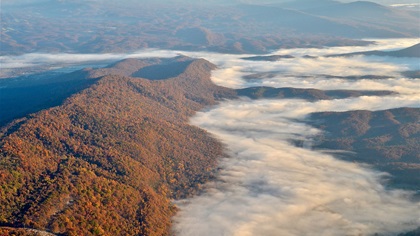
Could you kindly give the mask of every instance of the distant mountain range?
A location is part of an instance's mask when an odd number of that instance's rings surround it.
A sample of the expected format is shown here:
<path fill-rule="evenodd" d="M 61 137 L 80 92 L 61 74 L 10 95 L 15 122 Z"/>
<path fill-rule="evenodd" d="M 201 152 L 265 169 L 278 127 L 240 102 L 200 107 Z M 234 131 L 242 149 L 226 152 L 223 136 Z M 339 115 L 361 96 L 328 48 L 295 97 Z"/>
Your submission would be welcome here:
<path fill-rule="evenodd" d="M 296 1 L 287 3 L 266 5 L 262 3 L 244 4 L 223 4 L 215 2 L 211 4 L 188 4 L 181 2 L 167 2 L 161 3 L 154 1 L 124 1 L 124 4 L 117 4 L 113 1 L 101 1 L 101 5 L 93 1 L 48 1 L 38 3 L 14 5 L 5 5 L 2 10 L 2 21 L 1 54 L 19 54 L 42 50 L 50 52 L 127 52 L 145 48 L 157 48 L 191 50 L 205 50 L 234 53 L 266 53 L 277 48 L 357 45 L 369 44 L 362 38 L 416 37 L 420 35 L 418 24 L 420 16 L 417 12 L 387 7 L 374 3 L 361 1 L 349 3 L 342 3 L 335 1 Z"/>
<path fill-rule="evenodd" d="M 278 61 L 282 59 L 289 59 L 294 58 L 293 56 L 289 55 L 271 55 L 267 56 L 257 56 L 247 57 L 241 58 L 245 60 L 256 61 Z"/>
<path fill-rule="evenodd" d="M 408 48 L 403 49 L 394 51 L 377 51 L 379 50 L 371 51 L 359 52 L 351 53 L 341 54 L 329 55 L 333 57 L 340 56 L 354 56 L 358 55 L 375 56 L 380 56 L 401 57 L 409 57 L 420 58 L 420 43 L 417 44 L 412 46 Z"/>
<path fill-rule="evenodd" d="M 357 2 L 345 4 L 332 1 L 328 5 L 321 1 L 319 5 L 313 1 L 311 3 L 296 1 L 296 3 L 287 5 L 297 8 L 284 9 L 281 4 L 279 7 L 268 6 L 242 5 L 239 9 L 243 10 L 246 14 L 242 20 L 247 20 L 264 23 L 273 27 L 279 27 L 291 29 L 301 32 L 316 34 L 336 35 L 353 38 L 368 37 L 407 37 L 414 36 L 413 32 L 418 32 L 417 23 L 419 19 L 407 12 L 390 8 L 369 2 Z M 297 6 L 305 6 L 304 10 Z"/>
<path fill-rule="evenodd" d="M 243 96 L 248 97 L 254 99 L 258 99 L 269 98 L 273 99 L 294 98 L 298 98 L 307 100 L 312 101 L 323 100 L 340 99 L 352 97 L 367 96 L 383 96 L 395 94 L 394 92 L 388 91 L 364 91 L 342 90 L 324 90 L 310 89 L 288 88 L 257 87 L 249 87 L 251 88 L 239 89 L 237 91 L 237 96 Z"/>

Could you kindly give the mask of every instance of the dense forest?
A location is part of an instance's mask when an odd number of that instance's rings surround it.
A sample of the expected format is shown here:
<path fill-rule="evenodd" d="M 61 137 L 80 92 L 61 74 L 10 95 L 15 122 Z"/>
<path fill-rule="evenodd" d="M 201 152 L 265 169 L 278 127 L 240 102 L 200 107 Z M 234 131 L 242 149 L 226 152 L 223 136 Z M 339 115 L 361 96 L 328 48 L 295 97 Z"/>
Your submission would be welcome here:
<path fill-rule="evenodd" d="M 420 177 L 419 173 L 420 169 L 420 108 L 399 108 L 395 109 L 374 112 L 362 110 L 358 111 L 338 112 L 326 112 L 316 113 L 311 116 L 311 123 L 327 132 L 323 135 L 317 138 L 316 148 L 339 149 L 353 152 L 344 154 L 341 157 L 347 160 L 361 162 L 370 164 L 378 169 L 392 174 L 390 181 L 391 186 L 396 186 L 400 188 L 415 190 L 419 190 Z"/>
<path fill-rule="evenodd" d="M 0 225 L 5 226 L 33 228 L 64 235 L 164 235 L 168 233 L 171 219 L 177 208 L 171 204 L 170 199 L 184 197 L 200 188 L 200 184 L 212 177 L 218 158 L 223 155 L 223 146 L 206 132 L 188 124 L 188 117 L 204 106 L 215 104 L 217 98 L 233 96 L 229 90 L 213 85 L 210 80 L 210 71 L 215 66 L 206 61 L 179 57 L 172 60 L 126 61 L 98 71 L 91 71 L 91 77 L 99 78 L 92 86 L 66 99 L 62 105 L 47 109 L 8 124 L 1 130 L 0 185 Z M 169 65 L 181 62 L 185 64 L 184 71 L 171 79 L 155 81 L 125 76 L 120 71 L 138 73 L 149 70 L 154 64 Z"/>

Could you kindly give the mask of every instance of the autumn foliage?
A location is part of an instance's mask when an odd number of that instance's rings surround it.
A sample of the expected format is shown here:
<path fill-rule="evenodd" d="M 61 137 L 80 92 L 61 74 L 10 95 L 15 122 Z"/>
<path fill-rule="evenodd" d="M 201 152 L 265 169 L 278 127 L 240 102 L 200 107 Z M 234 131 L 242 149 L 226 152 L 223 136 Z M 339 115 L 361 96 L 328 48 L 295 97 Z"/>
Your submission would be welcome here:
<path fill-rule="evenodd" d="M 378 169 L 392 174 L 390 182 L 391 186 L 413 190 L 419 190 L 420 177 L 419 173 L 420 169 L 420 108 L 399 108 L 394 109 L 374 112 L 365 110 L 342 112 L 328 112 L 316 113 L 311 116 L 314 124 L 327 132 L 322 137 L 318 137 L 318 143 L 315 147 L 322 148 L 347 150 L 353 152 L 342 157 L 348 160 L 367 163 Z"/>
<path fill-rule="evenodd" d="M 206 61 L 180 57 L 175 59 L 126 61 L 126 71 L 123 62 L 113 67 L 90 72 L 92 77 L 98 78 L 96 83 L 79 93 L 68 98 L 62 105 L 38 112 L 28 117 L 15 121 L 3 128 L 0 138 L 0 226 L 35 228 L 63 235 L 167 235 L 176 207 L 171 204 L 170 199 L 184 197 L 198 190 L 200 185 L 213 176 L 218 158 L 223 155 L 223 146 L 205 131 L 188 124 L 188 118 L 204 106 L 214 104 L 218 98 L 233 96 L 232 91 L 213 85 L 210 80 L 210 70 L 215 67 Z M 158 65 L 168 65 L 182 61 L 186 65 L 184 71 L 175 77 L 156 81 L 130 77 L 149 66 Z"/>

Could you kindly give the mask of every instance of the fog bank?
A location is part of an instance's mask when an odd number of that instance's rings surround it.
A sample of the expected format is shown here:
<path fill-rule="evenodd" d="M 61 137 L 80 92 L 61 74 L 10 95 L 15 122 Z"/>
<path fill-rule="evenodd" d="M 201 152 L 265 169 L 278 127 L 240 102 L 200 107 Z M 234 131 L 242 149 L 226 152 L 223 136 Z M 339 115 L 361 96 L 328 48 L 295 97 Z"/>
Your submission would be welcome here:
<path fill-rule="evenodd" d="M 219 69 L 213 73 L 213 81 L 220 85 L 236 88 L 255 86 L 292 87 L 328 89 L 391 90 L 401 94 L 386 97 L 368 96 L 353 98 L 311 102 L 295 99 L 225 101 L 210 110 L 198 113 L 190 122 L 205 129 L 222 141 L 226 146 L 230 157 L 220 163 L 221 170 L 216 181 L 206 184 L 206 190 L 202 195 L 176 203 L 181 208 L 175 219 L 174 231 L 178 236 L 213 235 L 263 236 L 322 235 L 393 235 L 415 229 L 420 226 L 420 203 L 412 201 L 410 192 L 385 189 L 383 179 L 387 174 L 372 170 L 369 166 L 341 161 L 328 154 L 310 149 L 313 139 L 320 131 L 302 122 L 310 113 L 326 111 L 379 110 L 401 107 L 420 107 L 420 79 L 405 79 L 400 76 L 401 71 L 409 70 L 418 66 L 418 60 L 406 59 L 357 57 L 351 58 L 302 58 L 307 52 L 300 49 L 286 51 L 279 51 L 283 55 L 289 53 L 299 57 L 275 62 L 252 62 L 233 57 L 226 61 L 227 56 L 216 58 Z M 356 79 L 331 78 L 335 76 L 364 75 L 382 75 L 381 79 L 368 78 Z M 334 48 L 310 52 L 317 56 L 336 53 L 339 48 Z M 389 45 L 384 43 L 383 48 L 395 48 L 405 43 L 388 41 Z M 265 74 L 269 76 L 248 80 L 244 76 Z M 300 140 L 304 147 L 296 147 L 291 140 Z M 372 46 L 363 48 L 369 51 Z"/>
<path fill-rule="evenodd" d="M 386 190 L 381 183 L 381 177 L 385 175 L 358 164 L 341 161 L 327 154 L 305 148 L 296 147 L 288 141 L 292 139 L 305 141 L 306 147 L 310 146 L 311 138 L 320 131 L 295 120 L 302 119 L 308 114 L 315 111 L 342 111 L 356 109 L 384 109 L 402 106 L 419 106 L 418 100 L 409 102 L 398 98 L 363 97 L 351 99 L 314 102 L 313 103 L 300 100 L 267 100 L 251 101 L 247 100 L 226 102 L 207 112 L 200 113 L 190 122 L 209 131 L 227 145 L 231 157 L 220 164 L 222 170 L 217 181 L 207 185 L 207 191 L 203 195 L 178 203 L 181 209 L 176 219 L 175 230 L 180 236 L 199 235 L 368 235 L 376 233 L 391 235 L 413 229 L 420 225 L 420 204 L 411 202 L 409 193 L 396 190 Z"/>

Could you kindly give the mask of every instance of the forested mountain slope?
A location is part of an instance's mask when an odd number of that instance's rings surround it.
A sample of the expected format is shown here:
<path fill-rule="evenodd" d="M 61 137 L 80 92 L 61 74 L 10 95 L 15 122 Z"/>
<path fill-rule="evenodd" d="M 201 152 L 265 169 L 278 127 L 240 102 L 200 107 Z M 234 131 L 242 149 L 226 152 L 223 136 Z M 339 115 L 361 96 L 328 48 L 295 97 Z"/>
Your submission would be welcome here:
<path fill-rule="evenodd" d="M 215 104 L 217 98 L 223 96 L 231 96 L 229 90 L 213 85 L 210 80 L 210 70 L 215 67 L 207 61 L 186 59 L 189 63 L 183 72 L 175 78 L 158 81 L 153 81 L 113 74 L 102 77 L 92 86 L 70 97 L 60 106 L 41 111 L 27 118 L 14 121 L 2 129 L 0 147 L 0 226 L 29 227 L 67 235 L 165 235 L 168 231 L 171 217 L 175 211 L 168 199 L 182 197 L 199 188 L 200 184 L 211 177 L 218 157 L 223 156 L 223 146 L 206 132 L 187 123 L 189 116 L 206 105 Z"/>
<path fill-rule="evenodd" d="M 315 147 L 320 148 L 336 149 L 346 150 L 354 152 L 343 156 L 346 160 L 361 162 L 370 164 L 379 169 L 392 174 L 392 180 L 391 184 L 395 184 L 400 187 L 418 191 L 420 180 L 419 172 L 420 168 L 420 108 L 400 108 L 375 112 L 369 111 L 325 112 L 312 114 L 311 118 L 316 125 L 327 132 L 324 136 L 317 140 Z"/>

